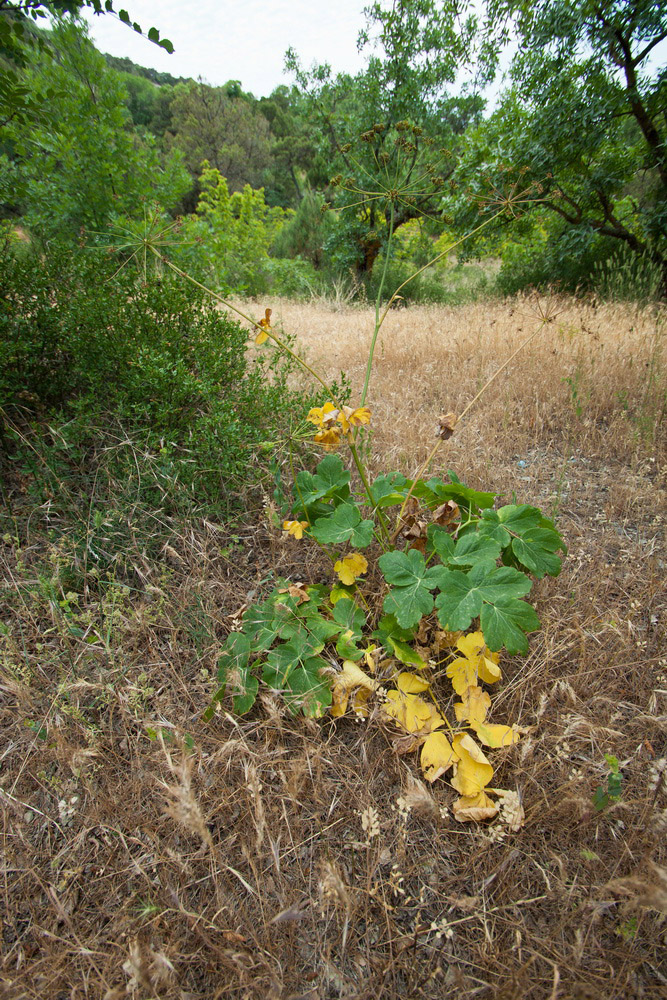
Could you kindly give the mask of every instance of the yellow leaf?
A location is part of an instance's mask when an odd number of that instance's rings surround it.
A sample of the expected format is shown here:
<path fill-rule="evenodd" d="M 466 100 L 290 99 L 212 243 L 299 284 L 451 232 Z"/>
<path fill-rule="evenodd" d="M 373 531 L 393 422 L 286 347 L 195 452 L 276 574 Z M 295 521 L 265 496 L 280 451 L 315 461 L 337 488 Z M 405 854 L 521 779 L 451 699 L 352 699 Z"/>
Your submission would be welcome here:
<path fill-rule="evenodd" d="M 367 407 L 352 408 L 347 406 L 343 406 L 342 411 L 338 418 L 345 431 L 350 427 L 358 426 L 362 424 L 369 424 L 371 417 L 371 410 Z"/>
<path fill-rule="evenodd" d="M 268 308 L 265 311 L 265 316 L 257 322 L 257 327 L 260 328 L 255 340 L 255 344 L 260 345 L 264 343 L 268 338 L 268 332 L 271 328 L 270 319 L 272 310 Z"/>
<path fill-rule="evenodd" d="M 343 584 L 349 586 L 353 585 L 358 577 L 366 573 L 368 569 L 368 564 L 366 559 L 362 554 L 354 552 L 348 555 L 334 564 L 334 568 Z"/>
<path fill-rule="evenodd" d="M 481 743 L 492 748 L 508 747 L 518 742 L 521 735 L 510 727 L 504 725 L 485 723 L 483 719 L 478 721 L 471 719 L 470 724 L 471 728 L 475 731 Z"/>
<path fill-rule="evenodd" d="M 369 677 L 352 660 L 345 660 L 341 671 L 334 676 L 332 687 L 332 704 L 329 710 L 332 716 L 337 717 L 344 715 L 347 708 L 349 692 L 357 688 L 367 689 L 369 694 L 380 686 L 379 682 Z"/>
<path fill-rule="evenodd" d="M 355 714 L 363 718 L 367 718 L 369 714 L 368 703 L 371 693 L 367 688 L 360 687 L 354 694 L 352 707 Z"/>
<path fill-rule="evenodd" d="M 385 714 L 409 733 L 415 735 L 426 735 L 445 724 L 434 705 L 426 702 L 414 694 L 407 694 L 399 690 L 389 690 L 387 694 L 387 701 L 383 707 Z"/>
<path fill-rule="evenodd" d="M 426 690 L 430 687 L 429 683 L 425 681 L 416 674 L 408 672 L 403 672 L 398 675 L 396 682 L 398 687 L 403 693 L 410 694 L 417 694 Z"/>
<path fill-rule="evenodd" d="M 364 661 L 371 671 L 375 673 L 376 665 L 375 655 L 378 648 L 375 644 L 371 644 L 364 650 Z"/>
<path fill-rule="evenodd" d="M 456 715 L 457 721 L 468 720 L 473 729 L 476 723 L 483 723 L 486 717 L 489 708 L 491 704 L 491 699 L 487 692 L 477 686 L 471 686 L 462 694 L 462 701 L 454 704 L 454 708 Z"/>
<path fill-rule="evenodd" d="M 309 528 L 309 523 L 307 521 L 285 520 L 283 523 L 283 530 L 292 535 L 298 540 L 302 539 L 305 529 Z"/>
<path fill-rule="evenodd" d="M 482 751 L 468 734 L 458 733 L 453 740 L 453 748 L 459 759 L 455 775 L 451 782 L 453 787 L 464 797 L 475 797 L 491 781 L 493 774 L 493 768 Z"/>
<path fill-rule="evenodd" d="M 460 822 L 479 821 L 492 818 L 498 814 L 498 806 L 491 801 L 484 791 L 480 791 L 477 795 L 471 796 L 462 796 L 453 803 L 452 808 L 455 819 Z"/>
<path fill-rule="evenodd" d="M 312 408 L 309 412 L 306 419 L 323 431 L 331 428 L 338 418 L 339 412 L 329 400 L 321 407 Z"/>
<path fill-rule="evenodd" d="M 499 680 L 501 676 L 501 672 L 498 666 L 499 654 L 490 652 L 486 646 L 482 632 L 478 631 L 463 636 L 457 641 L 456 646 L 464 655 L 468 659 L 475 663 L 477 674 L 481 680 L 491 684 Z"/>
<path fill-rule="evenodd" d="M 426 739 L 422 748 L 420 761 L 422 769 L 427 780 L 432 782 L 445 773 L 456 762 L 458 758 L 445 735 L 440 732 L 432 732 Z"/>
<path fill-rule="evenodd" d="M 314 437 L 315 442 L 323 445 L 327 451 L 336 447 L 340 442 L 340 432 L 336 427 L 318 432 Z"/>
<path fill-rule="evenodd" d="M 469 687 L 476 685 L 477 679 L 477 671 L 475 662 L 467 658 L 457 658 L 448 664 L 446 668 L 446 673 L 452 682 L 452 685 L 456 693 L 462 696 Z"/>

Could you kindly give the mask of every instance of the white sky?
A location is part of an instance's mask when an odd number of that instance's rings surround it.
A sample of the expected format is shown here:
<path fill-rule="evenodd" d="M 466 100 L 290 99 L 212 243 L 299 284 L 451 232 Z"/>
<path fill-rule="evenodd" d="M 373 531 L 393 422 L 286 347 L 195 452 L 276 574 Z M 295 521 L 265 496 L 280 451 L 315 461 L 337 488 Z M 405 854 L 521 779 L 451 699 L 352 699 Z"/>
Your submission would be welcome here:
<path fill-rule="evenodd" d="M 368 0 L 337 0 L 325 3 L 320 0 L 196 0 L 117 0 L 116 9 L 126 8 L 131 19 L 138 22 L 145 33 L 153 26 L 174 44 L 174 54 L 170 55 L 110 15 L 95 16 L 88 12 L 92 39 L 100 50 L 116 56 L 127 56 L 137 64 L 180 76 L 203 79 L 213 85 L 220 85 L 231 79 L 240 80 L 243 88 L 258 97 L 267 95 L 278 85 L 292 83 L 291 77 L 284 73 L 284 53 L 293 46 L 307 69 L 314 62 L 329 62 L 335 72 L 357 72 L 363 68 L 365 58 L 356 51 L 357 35 L 364 24 L 363 9 Z"/>

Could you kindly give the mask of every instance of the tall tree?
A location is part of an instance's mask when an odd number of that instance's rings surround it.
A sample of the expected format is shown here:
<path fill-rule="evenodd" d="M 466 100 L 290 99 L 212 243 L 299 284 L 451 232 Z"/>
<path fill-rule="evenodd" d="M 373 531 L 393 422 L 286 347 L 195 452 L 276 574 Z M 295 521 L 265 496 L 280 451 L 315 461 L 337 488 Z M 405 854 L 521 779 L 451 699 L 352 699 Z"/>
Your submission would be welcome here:
<path fill-rule="evenodd" d="M 377 1 L 366 9 L 367 27 L 360 35 L 359 46 L 369 50 L 368 68 L 354 78 L 343 74 L 333 77 L 327 64 L 304 73 L 293 49 L 287 53 L 287 66 L 295 75 L 299 89 L 309 102 L 311 122 L 317 127 L 317 160 L 335 175 L 334 207 L 347 209 L 341 234 L 349 249 L 347 262 L 361 274 L 370 272 L 390 232 L 412 219 L 423 219 L 438 215 L 443 186 L 452 173 L 455 161 L 452 151 L 467 124 L 479 116 L 483 103 L 475 94 L 454 98 L 446 89 L 454 83 L 461 61 L 469 59 L 476 28 L 475 16 L 460 17 L 457 0 L 434 3 L 430 0 L 397 0 L 388 8 Z"/>
<path fill-rule="evenodd" d="M 178 157 L 170 156 L 164 163 L 153 141 L 136 135 L 124 104 L 127 95 L 119 75 L 108 68 L 103 56 L 92 46 L 84 25 L 62 20 L 54 27 L 46 53 L 30 52 L 20 81 L 34 97 L 36 112 L 17 117 L 4 127 L 3 136 L 11 155 L 3 157 L 7 170 L 0 170 L 0 201 L 6 210 L 22 215 L 29 227 L 46 237 L 75 234 L 81 227 L 100 229 L 116 214 L 141 214 L 144 199 L 160 202 L 166 209 L 173 206 L 191 183 Z"/>
<path fill-rule="evenodd" d="M 201 82 L 192 81 L 174 87 L 174 95 L 171 105 L 171 119 L 170 132 L 172 144 L 183 152 L 187 166 L 196 175 L 200 173 L 202 161 L 206 161 L 226 178 L 231 191 L 241 190 L 247 183 L 255 187 L 260 185 L 263 171 L 270 165 L 270 127 L 265 117 L 240 93 L 236 96 L 230 96 L 228 86 L 213 87 Z M 232 93 L 238 92 L 234 86 Z"/>
<path fill-rule="evenodd" d="M 492 210 L 489 201 L 532 186 L 536 199 L 521 208 L 548 219 L 549 249 L 555 259 L 559 249 L 585 260 L 593 245 L 623 245 L 631 253 L 647 257 L 662 269 L 667 294 L 667 69 L 655 65 L 654 55 L 667 36 L 667 6 L 654 0 L 489 0 L 487 30 L 501 37 L 519 36 L 519 48 L 511 67 L 511 86 L 505 93 L 495 114 L 472 135 L 465 163 L 466 194 L 459 204 L 459 223 L 469 225 Z M 480 197 L 482 207 L 475 209 L 470 194 Z"/>

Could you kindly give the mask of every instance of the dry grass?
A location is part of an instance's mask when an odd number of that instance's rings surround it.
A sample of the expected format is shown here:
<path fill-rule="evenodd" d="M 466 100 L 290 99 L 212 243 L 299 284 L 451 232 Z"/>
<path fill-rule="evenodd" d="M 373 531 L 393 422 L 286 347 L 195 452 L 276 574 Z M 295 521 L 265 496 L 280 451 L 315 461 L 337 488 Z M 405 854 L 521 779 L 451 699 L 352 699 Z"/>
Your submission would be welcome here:
<path fill-rule="evenodd" d="M 667 778 L 659 763 L 667 757 L 667 596 L 665 592 L 665 377 L 655 312 L 560 302 L 552 322 L 483 398 L 436 462 L 470 482 L 557 511 L 570 551 L 561 576 L 536 588 L 543 630 L 532 639 L 530 656 L 506 660 L 495 720 L 518 720 L 532 731 L 499 762 L 496 784 L 522 791 L 526 827 L 492 844 L 483 827 L 461 826 L 445 810 L 453 795 L 444 781 L 425 789 L 413 758 L 395 755 L 391 732 L 378 722 L 290 720 L 270 698 L 241 721 L 223 712 L 207 727 L 199 720 L 212 688 L 217 652 L 237 613 L 272 572 L 308 578 L 303 548 L 251 523 L 232 548 L 223 528 L 203 523 L 174 533 L 160 560 L 149 559 L 138 536 L 131 577 L 88 576 L 67 603 L 68 577 L 81 559 L 45 508 L 29 509 L 23 484 L 7 477 L 15 518 L 3 518 L 3 633 L 0 637 L 3 957 L 0 975 L 6 996 L 14 1000 L 280 998 L 473 998 L 568 1000 L 665 997 Z M 431 447 L 438 412 L 461 409 L 495 368 L 540 321 L 529 299 L 455 310 L 418 308 L 391 313 L 378 352 L 371 464 L 411 472 Z M 330 312 L 282 302 L 275 310 L 309 353 L 333 372 L 344 367 L 358 393 L 368 335 L 368 312 Z M 618 756 L 624 776 L 622 799 L 600 814 L 592 806 L 593 791 L 606 780 L 605 752 Z"/>

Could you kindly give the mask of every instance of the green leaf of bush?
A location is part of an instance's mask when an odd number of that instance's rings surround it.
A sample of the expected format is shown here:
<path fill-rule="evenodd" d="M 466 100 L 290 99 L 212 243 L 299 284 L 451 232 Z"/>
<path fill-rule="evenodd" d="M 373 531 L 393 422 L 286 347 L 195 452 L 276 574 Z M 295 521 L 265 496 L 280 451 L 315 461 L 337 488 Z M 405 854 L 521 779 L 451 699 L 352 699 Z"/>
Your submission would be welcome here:
<path fill-rule="evenodd" d="M 380 557 L 379 564 L 386 581 L 393 586 L 383 603 L 384 611 L 394 615 L 399 625 L 408 628 L 418 623 L 422 616 L 431 612 L 433 608 L 433 598 L 430 592 L 437 584 L 437 575 L 441 567 L 426 567 L 425 560 L 421 553 L 414 549 L 407 552 L 387 552 Z"/>
<path fill-rule="evenodd" d="M 437 582 L 441 592 L 436 599 L 439 620 L 444 627 L 453 630 L 464 630 L 468 628 L 472 620 L 480 615 L 483 604 L 492 604 L 507 603 L 510 599 L 523 597 L 531 588 L 531 582 L 523 573 L 511 567 L 505 566 L 497 567 L 488 561 L 475 565 L 468 573 L 436 567 L 434 571 L 439 574 Z"/>

